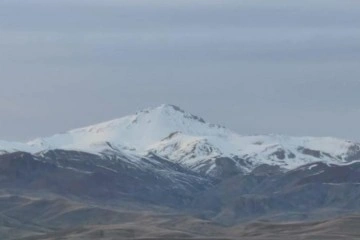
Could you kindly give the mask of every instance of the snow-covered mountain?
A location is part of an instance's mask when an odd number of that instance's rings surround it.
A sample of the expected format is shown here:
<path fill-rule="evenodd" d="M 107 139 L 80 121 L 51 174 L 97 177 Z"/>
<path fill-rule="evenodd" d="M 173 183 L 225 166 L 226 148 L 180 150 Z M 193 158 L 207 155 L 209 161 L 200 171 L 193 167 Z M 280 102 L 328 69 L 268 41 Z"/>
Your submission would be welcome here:
<path fill-rule="evenodd" d="M 360 144 L 349 141 L 334 138 L 294 137 L 271 135 L 261 136 L 242 136 L 224 127 L 206 122 L 201 118 L 186 112 L 173 105 L 162 105 L 158 107 L 146 109 L 135 114 L 99 124 L 73 130 L 49 137 L 36 139 L 27 143 L 13 143 L 0 141 L 0 151 L 5 152 L 26 151 L 34 154 L 56 149 L 81 151 L 100 155 L 113 154 L 125 155 L 129 159 L 140 159 L 156 156 L 181 165 L 186 168 L 200 173 L 215 176 L 240 172 L 246 173 L 263 164 L 280 166 L 283 170 L 295 168 L 308 163 L 321 161 L 328 163 L 340 164 L 355 160 L 360 160 Z"/>

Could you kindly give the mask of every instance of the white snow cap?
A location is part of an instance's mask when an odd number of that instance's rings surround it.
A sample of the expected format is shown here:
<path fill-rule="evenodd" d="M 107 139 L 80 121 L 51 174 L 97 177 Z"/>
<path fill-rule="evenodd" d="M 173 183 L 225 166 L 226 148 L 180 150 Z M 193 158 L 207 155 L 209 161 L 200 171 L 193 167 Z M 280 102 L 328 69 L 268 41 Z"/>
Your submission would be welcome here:
<path fill-rule="evenodd" d="M 164 104 L 157 107 L 145 109 L 134 114 L 110 121 L 54 135 L 50 137 L 36 139 L 27 143 L 16 143 L 0 142 L 0 150 L 10 152 L 20 150 L 30 152 L 36 152 L 53 149 L 77 150 L 95 153 L 99 153 L 111 147 L 123 151 L 127 151 L 137 155 L 143 156 L 152 152 L 176 162 L 191 166 L 195 165 L 200 166 L 202 162 L 216 159 L 218 157 L 256 159 L 255 166 L 264 163 L 281 166 L 287 168 L 293 168 L 310 162 L 322 160 L 333 163 L 344 162 L 343 158 L 348 153 L 350 148 L 359 145 L 350 141 L 333 138 L 293 137 L 275 135 L 253 136 L 242 136 L 224 127 L 206 122 L 201 118 L 187 112 L 174 105 Z M 320 159 L 303 150 L 306 149 L 318 151 L 320 155 Z M 274 153 L 281 152 L 280 160 Z"/>
<path fill-rule="evenodd" d="M 63 148 L 84 148 L 103 144 L 108 142 L 115 146 L 120 146 L 138 150 L 144 150 L 149 146 L 163 139 L 176 132 L 180 132 L 187 135 L 198 136 L 227 135 L 230 131 L 217 125 L 207 123 L 201 118 L 186 112 L 173 105 L 164 104 L 154 108 L 150 108 L 140 111 L 135 114 L 99 124 L 73 130 L 67 132 L 62 134 L 58 134 L 51 137 L 39 139 L 29 142 L 32 146 L 54 148 L 58 147 Z"/>

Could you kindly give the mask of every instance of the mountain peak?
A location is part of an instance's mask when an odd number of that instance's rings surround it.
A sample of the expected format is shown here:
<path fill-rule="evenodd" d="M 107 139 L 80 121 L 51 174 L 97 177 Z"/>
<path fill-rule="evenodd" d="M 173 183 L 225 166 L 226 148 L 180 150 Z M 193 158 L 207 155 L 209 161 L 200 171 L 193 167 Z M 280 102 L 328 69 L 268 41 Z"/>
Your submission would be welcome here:
<path fill-rule="evenodd" d="M 170 104 L 162 104 L 155 107 L 146 108 L 141 110 L 137 112 L 136 111 L 136 115 L 138 115 L 144 113 L 148 113 L 160 111 L 163 112 L 172 112 L 172 111 L 176 112 L 187 113 L 184 110 L 177 106 Z"/>
<path fill-rule="evenodd" d="M 31 145 L 52 148 L 58 147 L 65 148 L 76 148 L 80 149 L 87 148 L 93 149 L 96 146 L 102 146 L 109 142 L 114 146 L 123 147 L 140 150 L 145 150 L 149 146 L 165 138 L 175 132 L 180 132 L 185 135 L 194 136 L 221 136 L 230 132 L 230 131 L 223 127 L 205 122 L 202 118 L 189 113 L 174 105 L 168 104 L 163 104 L 159 106 L 139 111 L 135 114 L 109 121 L 81 128 L 75 129 L 63 134 L 58 134 L 48 138 L 43 138 L 31 142 Z"/>
<path fill-rule="evenodd" d="M 138 116 L 142 114 L 163 114 L 163 116 L 176 115 L 178 115 L 178 117 L 184 117 L 188 119 L 192 119 L 200 122 L 205 124 L 206 123 L 204 119 L 195 115 L 192 114 L 185 111 L 181 108 L 175 105 L 169 104 L 162 104 L 156 107 L 150 108 L 149 108 L 142 110 L 136 113 L 137 117 Z"/>
<path fill-rule="evenodd" d="M 178 106 L 171 104 L 162 104 L 158 106 L 158 108 L 167 109 L 172 109 L 176 111 L 184 112 L 184 110 L 183 110 Z"/>
<path fill-rule="evenodd" d="M 150 113 L 162 115 L 162 117 L 176 116 L 178 118 L 184 118 L 200 122 L 204 124 L 206 124 L 205 120 L 202 118 L 190 113 L 175 105 L 169 104 L 162 104 L 157 107 L 151 108 L 146 109 L 137 113 L 137 115 L 142 114 L 140 113 L 152 114 Z"/>
<path fill-rule="evenodd" d="M 160 109 L 161 109 L 161 110 L 170 112 L 173 111 L 182 113 L 194 116 L 194 115 L 187 112 L 180 107 L 175 105 L 169 104 L 162 104 L 156 108 Z"/>

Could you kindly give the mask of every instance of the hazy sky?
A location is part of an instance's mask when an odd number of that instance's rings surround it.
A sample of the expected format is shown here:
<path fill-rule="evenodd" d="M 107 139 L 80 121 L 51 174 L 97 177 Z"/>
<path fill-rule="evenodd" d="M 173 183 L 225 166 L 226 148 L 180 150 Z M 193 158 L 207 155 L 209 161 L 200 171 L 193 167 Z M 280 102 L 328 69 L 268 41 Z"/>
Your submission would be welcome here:
<path fill-rule="evenodd" d="M 293 135 L 334 136 L 360 140 L 360 0 L 305 0 L 299 1 L 257 0 L 166 0 L 0 0 L 0 140 L 26 140 L 39 136 L 43 136 L 123 116 L 143 108 L 169 103 L 177 105 L 212 122 L 224 125 L 243 134 L 262 134 L 275 133 Z"/>

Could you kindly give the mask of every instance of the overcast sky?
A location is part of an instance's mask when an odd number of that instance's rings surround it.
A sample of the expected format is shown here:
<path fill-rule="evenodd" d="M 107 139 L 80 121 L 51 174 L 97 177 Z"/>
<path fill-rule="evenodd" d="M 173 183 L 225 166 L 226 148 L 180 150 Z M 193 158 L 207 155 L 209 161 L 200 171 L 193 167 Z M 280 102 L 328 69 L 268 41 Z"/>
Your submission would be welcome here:
<path fill-rule="evenodd" d="M 300 1 L 278 0 L 218 0 L 100 0 L 0 0 L 0 140 L 27 140 L 123 116 L 141 109 L 165 103 L 174 104 L 211 122 L 224 125 L 242 134 L 265 134 L 274 133 L 290 135 L 332 136 L 360 140 L 360 0 L 304 0 Z"/>

